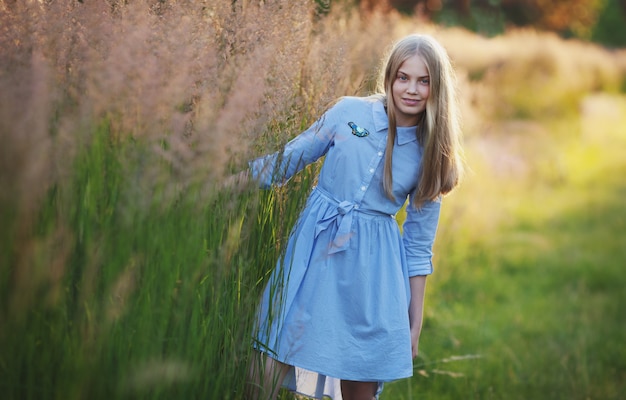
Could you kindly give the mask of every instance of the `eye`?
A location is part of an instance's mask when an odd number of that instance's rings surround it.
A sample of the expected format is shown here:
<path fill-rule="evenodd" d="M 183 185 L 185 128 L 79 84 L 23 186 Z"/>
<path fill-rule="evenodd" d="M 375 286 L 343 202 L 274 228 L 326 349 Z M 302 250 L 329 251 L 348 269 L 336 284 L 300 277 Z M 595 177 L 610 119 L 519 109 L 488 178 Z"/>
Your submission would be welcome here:
<path fill-rule="evenodd" d="M 408 79 L 408 77 L 407 76 L 403 74 L 399 74 L 397 77 L 397 79 L 403 81 L 407 81 Z"/>
<path fill-rule="evenodd" d="M 430 83 L 430 79 L 428 77 L 424 77 L 419 80 L 419 83 L 423 85 L 429 85 Z"/>

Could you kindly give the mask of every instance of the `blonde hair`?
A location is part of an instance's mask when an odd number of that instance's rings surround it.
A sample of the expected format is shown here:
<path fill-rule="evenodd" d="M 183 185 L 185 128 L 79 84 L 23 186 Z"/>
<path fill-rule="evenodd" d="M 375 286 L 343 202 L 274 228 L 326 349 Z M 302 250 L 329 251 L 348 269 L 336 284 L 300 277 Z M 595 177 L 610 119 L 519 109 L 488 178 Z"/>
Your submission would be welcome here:
<path fill-rule="evenodd" d="M 420 117 L 417 133 L 417 138 L 424 150 L 418 185 L 413 203 L 418 208 L 426 201 L 433 200 L 451 191 L 459 182 L 462 174 L 461 137 L 457 107 L 455 74 L 446 51 L 435 39 L 427 35 L 410 35 L 397 42 L 389 55 L 379 87 L 379 91 L 385 93 L 389 128 L 384 168 L 383 186 L 386 194 L 390 199 L 394 198 L 392 191 L 392 152 L 397 132 L 396 109 L 392 94 L 392 87 L 399 69 L 403 62 L 414 55 L 421 57 L 427 67 L 430 78 L 430 93 L 425 110 Z"/>

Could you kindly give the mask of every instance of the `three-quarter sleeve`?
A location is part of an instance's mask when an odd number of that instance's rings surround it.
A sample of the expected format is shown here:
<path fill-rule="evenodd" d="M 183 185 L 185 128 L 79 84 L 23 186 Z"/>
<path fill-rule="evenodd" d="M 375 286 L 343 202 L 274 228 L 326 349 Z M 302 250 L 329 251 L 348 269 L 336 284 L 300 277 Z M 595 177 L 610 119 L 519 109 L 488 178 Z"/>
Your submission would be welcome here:
<path fill-rule="evenodd" d="M 319 119 L 308 129 L 286 144 L 283 150 L 256 159 L 249 162 L 249 167 L 253 178 L 259 182 L 260 187 L 267 188 L 274 184 L 279 186 L 285 183 L 294 175 L 301 170 L 307 165 L 316 161 L 324 155 L 332 145 L 334 134 L 331 109 Z"/>
<path fill-rule="evenodd" d="M 409 199 L 409 203 L 406 208 L 407 214 L 406 219 L 403 225 L 403 242 L 408 265 L 409 276 L 428 275 L 433 272 L 433 266 L 432 262 L 433 252 L 433 246 L 437 230 L 439 219 L 441 203 L 441 198 L 434 201 L 425 202 L 419 209 L 412 206 L 412 195 Z"/>

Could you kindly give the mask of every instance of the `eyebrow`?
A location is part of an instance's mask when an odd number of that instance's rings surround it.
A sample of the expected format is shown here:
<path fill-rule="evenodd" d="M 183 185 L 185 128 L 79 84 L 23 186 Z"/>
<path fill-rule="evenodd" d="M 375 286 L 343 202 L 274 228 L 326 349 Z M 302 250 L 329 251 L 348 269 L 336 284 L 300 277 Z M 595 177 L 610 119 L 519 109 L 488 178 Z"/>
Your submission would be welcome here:
<path fill-rule="evenodd" d="M 406 75 L 409 76 L 411 75 L 399 69 L 397 73 L 400 74 Z M 428 78 L 430 77 L 429 73 L 428 75 L 420 76 L 416 77 L 419 79 Z"/>

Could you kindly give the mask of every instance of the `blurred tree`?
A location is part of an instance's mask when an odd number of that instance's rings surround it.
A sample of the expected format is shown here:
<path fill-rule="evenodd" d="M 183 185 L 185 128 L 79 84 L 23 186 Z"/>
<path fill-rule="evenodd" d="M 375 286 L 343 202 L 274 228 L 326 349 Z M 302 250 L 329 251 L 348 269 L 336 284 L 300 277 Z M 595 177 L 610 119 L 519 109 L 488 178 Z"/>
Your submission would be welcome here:
<path fill-rule="evenodd" d="M 600 13 L 604 7 L 606 0 L 501 0 L 501 7 L 507 20 L 518 26 L 531 26 L 537 28 L 556 32 L 564 36 L 574 36 L 582 38 L 589 38 L 598 19 Z"/>
<path fill-rule="evenodd" d="M 495 35 L 503 32 L 506 24 L 501 7 L 501 0 L 425 0 L 426 7 L 426 11 L 431 13 L 430 17 L 434 21 L 445 25 L 462 26 L 470 30 L 487 35 Z"/>
<path fill-rule="evenodd" d="M 331 4 L 331 0 L 315 0 L 315 6 L 316 4 L 315 11 L 317 16 L 321 16 L 326 15 L 330 12 Z"/>
<path fill-rule="evenodd" d="M 626 0 L 607 0 L 605 6 L 599 15 L 598 20 L 592 32 L 591 39 L 596 42 L 609 46 L 616 47 L 626 47 Z"/>
<path fill-rule="evenodd" d="M 561 36 L 588 39 L 610 46 L 626 46 L 626 0 L 316 0 L 316 4 L 329 5 L 334 2 L 355 2 L 363 13 L 398 11 L 407 14 L 416 15 L 441 24 L 452 26 L 462 26 L 473 31 L 488 35 L 503 33 L 507 26 L 529 27 L 556 32 Z"/>
<path fill-rule="evenodd" d="M 428 1 L 420 0 L 389 0 L 390 5 L 401 12 L 406 13 L 414 13 L 416 8 L 418 4 L 422 3 L 426 3 Z"/>
<path fill-rule="evenodd" d="M 392 5 L 390 4 L 390 0 L 359 0 L 358 2 L 360 11 L 365 14 L 369 14 L 373 12 L 381 12 L 386 13 L 393 9 Z"/>

